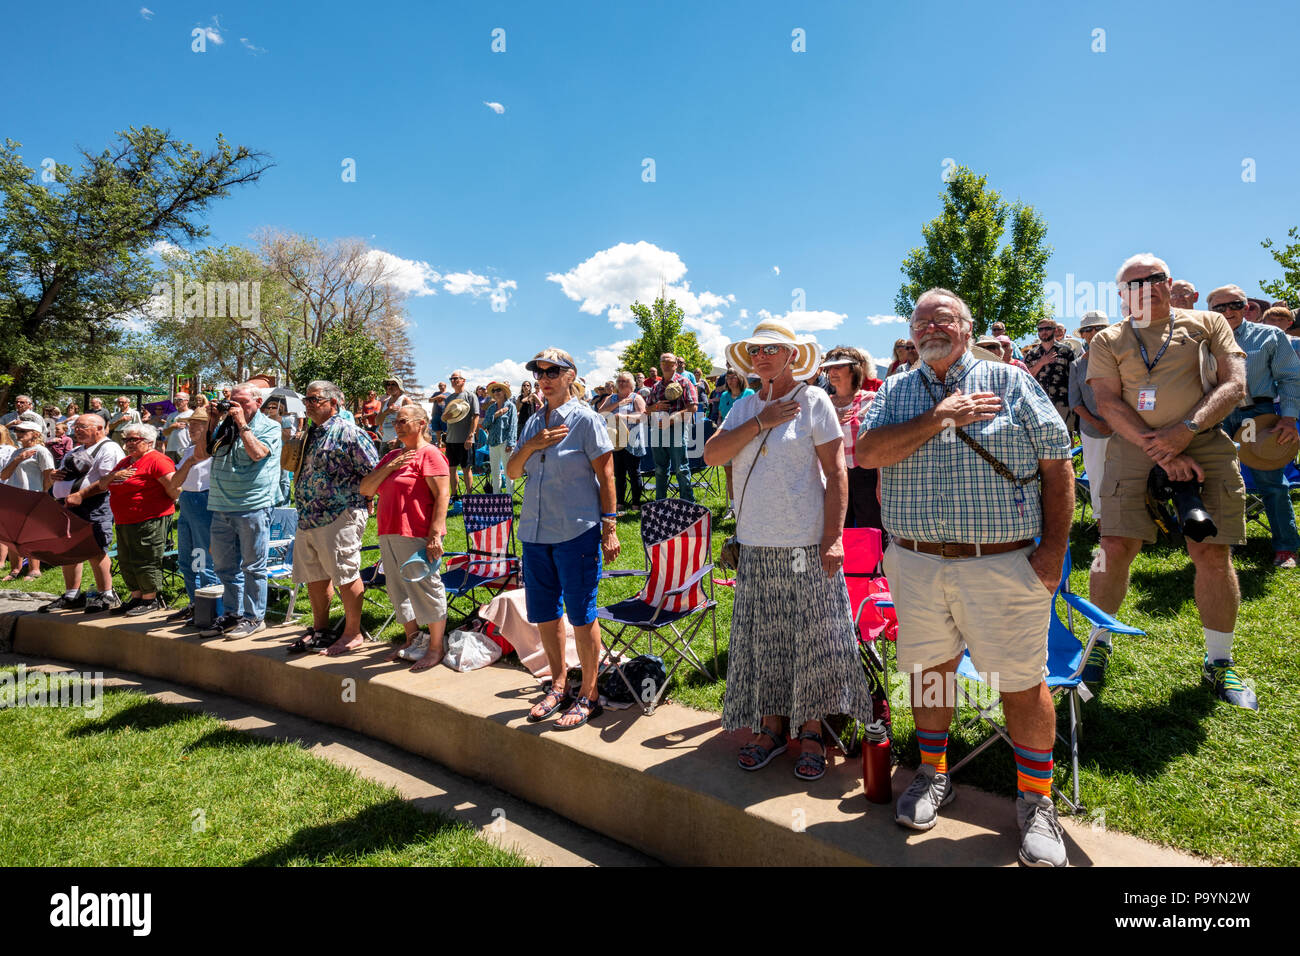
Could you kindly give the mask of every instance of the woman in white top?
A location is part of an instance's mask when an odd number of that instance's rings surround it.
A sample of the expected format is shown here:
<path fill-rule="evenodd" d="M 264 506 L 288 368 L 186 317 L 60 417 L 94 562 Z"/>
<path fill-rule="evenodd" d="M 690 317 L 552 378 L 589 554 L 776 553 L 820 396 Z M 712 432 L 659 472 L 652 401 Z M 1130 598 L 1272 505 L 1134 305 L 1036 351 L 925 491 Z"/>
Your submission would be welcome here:
<path fill-rule="evenodd" d="M 614 443 L 615 481 L 617 500 L 624 510 L 638 510 L 642 499 L 642 487 L 639 470 L 641 456 L 644 452 L 643 422 L 645 418 L 646 408 L 644 400 L 634 389 L 635 382 L 631 373 L 624 371 L 619 374 L 616 381 L 616 392 L 610 395 L 598 409 L 606 418 Z M 628 500 L 625 493 L 629 477 L 631 482 L 632 498 Z"/>
<path fill-rule="evenodd" d="M 51 453 L 44 446 L 43 427 L 31 421 L 19 419 L 11 426 L 18 442 L 18 448 L 10 454 L 7 461 L 0 470 L 0 481 L 4 481 L 7 485 L 29 491 L 44 492 L 53 482 L 54 462 Z M 10 555 L 10 572 L 1 580 L 34 580 L 40 576 L 40 562 L 34 558 L 30 559 L 26 573 L 20 574 L 22 559 L 15 548 Z"/>
<path fill-rule="evenodd" d="M 767 319 L 750 338 L 727 347 L 728 363 L 746 374 L 757 373 L 764 383 L 760 393 L 739 399 L 703 451 L 706 465 L 733 464 L 740 559 L 737 571 L 722 722 L 724 729 L 750 728 L 756 736 L 739 751 L 738 764 L 744 770 L 758 770 L 788 748 L 787 728 L 798 728 L 802 752 L 794 767 L 795 776 L 808 782 L 824 776 L 826 760 L 819 724 L 827 715 L 842 714 L 869 721 L 872 702 L 858 654 L 843 570 L 842 529 L 847 497 L 847 480 L 839 419 L 825 390 L 799 382 L 816 375 L 821 352 L 814 342 L 797 338 L 782 322 Z"/>
<path fill-rule="evenodd" d="M 190 604 L 170 615 L 168 620 L 192 623 L 195 591 L 199 588 L 215 585 L 219 582 L 210 560 L 210 536 L 211 514 L 207 505 L 210 483 L 211 458 L 205 455 L 201 461 L 195 459 L 196 450 L 206 452 L 209 420 L 207 407 L 195 409 L 185 423 L 191 444 L 183 450 L 176 471 L 159 479 L 173 499 L 178 501 L 178 561 Z M 222 613 L 221 602 L 218 598 L 216 616 Z M 200 570 L 193 570 L 197 563 Z"/>

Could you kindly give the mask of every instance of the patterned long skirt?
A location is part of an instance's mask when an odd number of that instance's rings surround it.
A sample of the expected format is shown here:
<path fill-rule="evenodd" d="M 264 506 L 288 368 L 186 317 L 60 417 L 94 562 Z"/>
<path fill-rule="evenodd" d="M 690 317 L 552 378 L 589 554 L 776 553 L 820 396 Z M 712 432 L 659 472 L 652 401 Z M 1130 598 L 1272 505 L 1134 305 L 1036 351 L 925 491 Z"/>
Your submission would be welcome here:
<path fill-rule="evenodd" d="M 847 714 L 861 720 L 871 720 L 871 698 L 856 644 L 845 580 L 841 571 L 832 580 L 823 572 L 817 547 L 785 548 L 742 546 L 735 590 L 722 721 L 725 730 L 748 728 L 757 731 L 764 715 L 788 715 L 793 733 L 805 722 L 833 714 Z"/>

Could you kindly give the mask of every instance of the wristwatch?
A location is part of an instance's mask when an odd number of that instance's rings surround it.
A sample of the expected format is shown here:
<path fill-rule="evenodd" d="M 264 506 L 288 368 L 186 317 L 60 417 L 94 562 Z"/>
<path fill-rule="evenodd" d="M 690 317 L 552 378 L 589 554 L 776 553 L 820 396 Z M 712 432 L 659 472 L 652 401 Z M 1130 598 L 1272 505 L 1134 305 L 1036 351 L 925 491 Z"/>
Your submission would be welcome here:
<path fill-rule="evenodd" d="M 1194 434 L 1198 433 L 1200 429 L 1194 420 L 1189 418 L 1182 421 L 1182 423 L 1188 430 Z"/>

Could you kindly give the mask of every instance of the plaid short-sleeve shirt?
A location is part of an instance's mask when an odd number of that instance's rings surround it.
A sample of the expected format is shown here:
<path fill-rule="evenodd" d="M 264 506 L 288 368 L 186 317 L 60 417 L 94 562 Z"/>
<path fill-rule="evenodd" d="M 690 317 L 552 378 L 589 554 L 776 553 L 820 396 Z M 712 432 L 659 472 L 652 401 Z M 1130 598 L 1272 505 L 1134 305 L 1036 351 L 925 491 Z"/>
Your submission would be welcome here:
<path fill-rule="evenodd" d="M 1001 543 L 1033 538 L 1041 533 L 1042 515 L 1039 484 L 1017 485 L 1003 478 L 949 428 L 936 435 L 900 463 L 882 468 L 883 525 L 891 535 L 924 542 Z M 990 392 L 1000 396 L 1004 405 L 993 419 L 962 428 L 1020 479 L 1037 473 L 1040 459 L 1069 459 L 1071 452 L 1069 433 L 1043 389 L 1032 376 L 1005 363 L 977 360 L 968 352 L 950 368 L 943 383 L 924 362 L 915 370 L 889 377 L 865 411 L 860 434 L 876 427 L 905 423 L 932 409 L 943 397 L 959 387 L 963 393 Z"/>

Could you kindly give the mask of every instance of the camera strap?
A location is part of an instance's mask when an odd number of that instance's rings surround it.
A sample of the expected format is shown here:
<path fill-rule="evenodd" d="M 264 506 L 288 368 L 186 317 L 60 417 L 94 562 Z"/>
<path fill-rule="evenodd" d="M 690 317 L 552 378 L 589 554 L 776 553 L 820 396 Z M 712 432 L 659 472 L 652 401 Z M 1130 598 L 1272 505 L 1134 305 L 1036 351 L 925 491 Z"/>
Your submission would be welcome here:
<path fill-rule="evenodd" d="M 74 480 L 70 491 L 75 492 L 79 491 L 86 482 L 90 470 L 93 466 L 95 455 L 102 446 L 108 439 L 102 439 L 93 446 L 85 451 L 86 463 L 86 471 Z"/>

